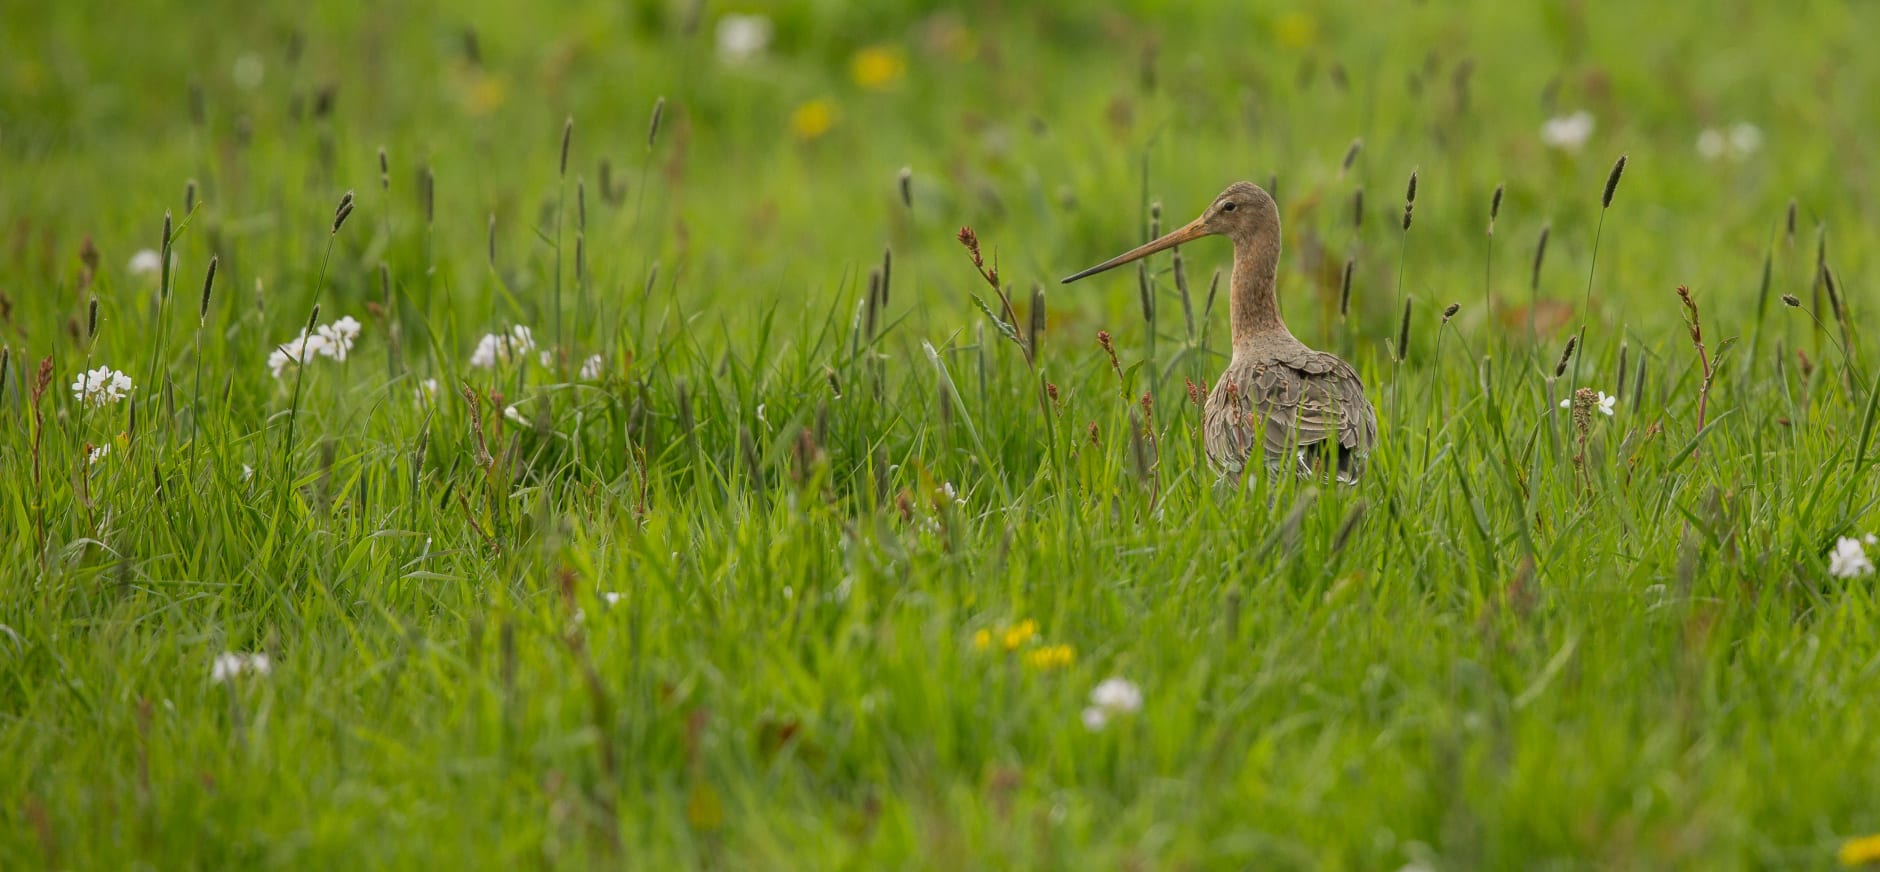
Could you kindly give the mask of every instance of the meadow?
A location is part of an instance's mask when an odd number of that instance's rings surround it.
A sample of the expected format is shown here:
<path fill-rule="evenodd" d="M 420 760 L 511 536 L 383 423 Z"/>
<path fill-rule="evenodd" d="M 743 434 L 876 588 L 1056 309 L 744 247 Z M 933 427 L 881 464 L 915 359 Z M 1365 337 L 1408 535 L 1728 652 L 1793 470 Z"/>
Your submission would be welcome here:
<path fill-rule="evenodd" d="M 0 57 L 0 868 L 1495 869 L 1820 868 L 1880 859 L 1880 660 L 1875 325 L 1880 60 L 1865 48 L 1880 11 L 1862 4 L 1115 4 L 752 3 L 267 5 L 160 1 L 127 8 L 42 2 L 7 11 Z M 1267 477 L 1220 485 L 1202 456 L 1199 399 L 1226 363 L 1225 240 L 1065 286 L 1056 281 L 1188 220 L 1238 178 L 1271 188 L 1285 224 L 1279 298 L 1294 334 L 1353 363 L 1377 409 L 1383 442 L 1355 487 Z M 974 268 L 967 227 L 997 282 Z"/>

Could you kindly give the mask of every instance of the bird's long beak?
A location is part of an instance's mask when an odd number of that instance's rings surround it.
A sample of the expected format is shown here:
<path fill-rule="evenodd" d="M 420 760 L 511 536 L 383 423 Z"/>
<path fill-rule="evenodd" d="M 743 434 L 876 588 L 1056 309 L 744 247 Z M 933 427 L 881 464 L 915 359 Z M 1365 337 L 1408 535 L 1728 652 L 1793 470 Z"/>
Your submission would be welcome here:
<path fill-rule="evenodd" d="M 1097 274 L 1178 245 L 1195 240 L 1207 234 L 1200 217 L 1188 224 L 1157 239 L 1102 263 L 1062 279 L 1062 283 L 1067 284 L 1092 275 Z"/>

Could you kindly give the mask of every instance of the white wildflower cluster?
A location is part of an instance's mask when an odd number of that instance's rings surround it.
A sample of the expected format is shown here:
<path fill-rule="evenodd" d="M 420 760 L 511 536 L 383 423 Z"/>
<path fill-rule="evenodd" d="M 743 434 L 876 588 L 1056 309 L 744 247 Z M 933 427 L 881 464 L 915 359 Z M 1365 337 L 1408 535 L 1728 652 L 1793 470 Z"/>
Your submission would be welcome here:
<path fill-rule="evenodd" d="M 1838 538 L 1835 548 L 1829 553 L 1829 572 L 1833 577 L 1848 579 L 1865 576 L 1873 573 L 1875 568 L 1866 551 L 1866 546 L 1876 544 L 1876 538 L 1872 533 L 1861 538 L 1847 537 Z"/>
<path fill-rule="evenodd" d="M 1609 417 L 1615 414 L 1614 410 L 1618 400 L 1616 396 L 1609 395 L 1602 391 L 1598 391 L 1596 409 Z M 1559 407 L 1565 409 L 1571 408 L 1574 400 L 1570 397 L 1559 402 Z"/>
<path fill-rule="evenodd" d="M 602 355 L 594 354 L 586 359 L 580 369 L 579 373 L 582 380 L 589 381 L 595 381 L 600 379 L 604 370 L 604 360 Z"/>
<path fill-rule="evenodd" d="M 89 406 L 98 407 L 116 403 L 128 397 L 133 389 L 132 380 L 124 373 L 105 366 L 82 373 L 71 386 L 75 398 Z"/>
<path fill-rule="evenodd" d="M 1570 152 L 1577 152 L 1586 144 L 1595 128 L 1595 119 L 1588 111 L 1580 110 L 1569 115 L 1552 118 L 1543 123 L 1540 135 L 1541 141 L 1548 147 Z"/>
<path fill-rule="evenodd" d="M 271 671 L 271 664 L 268 655 L 264 653 L 226 652 L 216 656 L 212 664 L 211 679 L 212 683 L 226 683 L 246 674 L 253 674 L 257 676 L 266 676 Z"/>
<path fill-rule="evenodd" d="M 1696 148 L 1701 158 L 1712 161 L 1721 159 L 1738 160 L 1746 158 L 1759 150 L 1762 140 L 1762 131 L 1753 124 L 1741 122 L 1726 129 L 1709 128 L 1701 132 L 1696 142 Z"/>
<path fill-rule="evenodd" d="M 162 258 L 160 253 L 151 249 L 142 249 L 133 254 L 128 263 L 128 269 L 132 274 L 154 276 L 160 274 L 162 266 Z"/>
<path fill-rule="evenodd" d="M 1136 713 L 1143 707 L 1143 696 L 1139 686 L 1121 677 L 1112 677 L 1097 685 L 1090 694 L 1091 705 L 1082 710 L 1082 719 L 1086 727 L 1093 731 L 1103 730 L 1111 720 Z"/>
<path fill-rule="evenodd" d="M 341 361 L 346 361 L 363 325 L 349 315 L 329 324 L 317 326 L 312 333 L 304 332 L 275 349 L 267 362 L 274 377 L 281 379 L 289 366 L 296 366 L 315 356 L 322 356 Z"/>
<path fill-rule="evenodd" d="M 88 445 L 88 451 L 87 464 L 94 464 L 109 455 L 111 447 L 108 443 L 95 445 Z"/>
<path fill-rule="evenodd" d="M 717 56 L 724 62 L 734 64 L 746 62 L 762 55 L 770 42 L 774 31 L 773 24 L 768 17 L 756 14 L 727 14 L 718 21 L 715 32 Z"/>
<path fill-rule="evenodd" d="M 483 335 L 469 361 L 471 367 L 490 369 L 533 351 L 535 347 L 531 329 L 517 324 L 507 332 Z"/>

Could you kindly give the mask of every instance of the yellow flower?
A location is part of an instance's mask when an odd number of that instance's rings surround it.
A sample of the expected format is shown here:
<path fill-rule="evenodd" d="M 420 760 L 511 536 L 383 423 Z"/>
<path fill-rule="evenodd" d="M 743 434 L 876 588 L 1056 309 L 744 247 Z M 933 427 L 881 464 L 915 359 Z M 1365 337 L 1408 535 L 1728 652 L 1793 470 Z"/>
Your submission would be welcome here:
<path fill-rule="evenodd" d="M 1310 46 L 1318 40 L 1318 21 L 1311 15 L 1304 12 L 1291 12 L 1280 16 L 1274 23 L 1274 35 L 1277 42 L 1286 47 L 1296 48 Z"/>
<path fill-rule="evenodd" d="M 884 90 L 900 79 L 905 71 L 905 60 L 899 48 L 887 46 L 872 46 L 856 52 L 851 63 L 851 75 L 856 84 L 869 90 Z"/>
<path fill-rule="evenodd" d="M 1074 649 L 1067 644 L 1041 646 L 1025 653 L 1024 662 L 1029 667 L 1042 671 L 1069 666 L 1075 659 Z"/>
<path fill-rule="evenodd" d="M 501 78 L 488 74 L 478 73 L 470 83 L 464 94 L 464 103 L 470 114 L 479 116 L 486 115 L 498 108 L 506 101 L 507 85 Z"/>
<path fill-rule="evenodd" d="M 1880 835 L 1870 835 L 1845 841 L 1838 851 L 1839 862 L 1844 866 L 1857 866 L 1880 861 Z"/>
<path fill-rule="evenodd" d="M 989 629 L 982 629 L 976 632 L 973 638 L 973 642 L 975 649 L 983 651 L 990 647 L 991 639 L 991 633 Z"/>
<path fill-rule="evenodd" d="M 803 141 L 812 141 L 824 135 L 835 123 L 835 108 L 833 103 L 826 99 L 818 98 L 804 103 L 795 108 L 790 117 L 790 126 L 793 134 Z"/>
<path fill-rule="evenodd" d="M 1027 619 L 1015 626 L 1005 629 L 1003 635 L 1004 648 L 1008 651 L 1014 650 L 1033 639 L 1037 634 L 1037 625 L 1035 621 Z"/>

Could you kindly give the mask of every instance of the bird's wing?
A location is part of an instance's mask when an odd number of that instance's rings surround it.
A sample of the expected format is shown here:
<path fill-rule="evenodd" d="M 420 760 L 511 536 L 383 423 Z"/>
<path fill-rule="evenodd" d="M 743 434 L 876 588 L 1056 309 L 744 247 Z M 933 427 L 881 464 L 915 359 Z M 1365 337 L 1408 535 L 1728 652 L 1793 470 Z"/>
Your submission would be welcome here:
<path fill-rule="evenodd" d="M 1211 455 L 1246 457 L 1257 433 L 1268 463 L 1285 458 L 1288 453 L 1331 441 L 1340 447 L 1340 468 L 1348 468 L 1374 448 L 1378 439 L 1375 412 L 1364 394 L 1362 382 L 1352 367 L 1334 355 L 1304 349 L 1251 364 L 1229 376 L 1233 386 L 1221 400 L 1232 405 L 1209 417 L 1205 435 Z"/>

